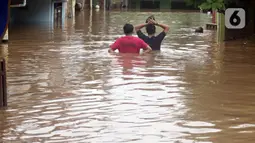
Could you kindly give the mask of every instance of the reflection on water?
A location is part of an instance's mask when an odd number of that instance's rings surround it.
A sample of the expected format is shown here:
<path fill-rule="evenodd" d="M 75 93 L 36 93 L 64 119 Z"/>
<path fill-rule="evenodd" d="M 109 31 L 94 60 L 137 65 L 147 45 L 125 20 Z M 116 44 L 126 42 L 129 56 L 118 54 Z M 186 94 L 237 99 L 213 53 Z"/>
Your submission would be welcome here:
<path fill-rule="evenodd" d="M 13 27 L 10 33 L 11 41 L 4 55 L 8 55 L 8 76 L 9 106 L 7 110 L 0 110 L 0 141 L 5 142 L 15 141 L 20 142 L 78 142 L 156 142 L 250 142 L 254 141 L 255 122 L 253 108 L 254 90 L 254 64 L 255 52 L 253 43 L 247 43 L 245 48 L 237 43 L 228 43 L 221 45 L 215 45 L 215 33 L 208 31 L 202 34 L 194 34 L 194 28 L 205 24 L 208 20 L 207 15 L 196 13 L 155 13 L 156 20 L 171 25 L 171 31 L 163 42 L 162 51 L 143 56 L 131 55 L 111 55 L 107 53 L 107 48 L 116 38 L 122 35 L 122 25 L 127 22 L 136 24 L 144 22 L 148 13 L 128 12 L 94 12 L 86 11 L 76 15 L 75 23 L 68 21 L 64 27 L 58 27 L 53 30 L 48 27 Z M 161 29 L 157 29 L 158 34 Z"/>

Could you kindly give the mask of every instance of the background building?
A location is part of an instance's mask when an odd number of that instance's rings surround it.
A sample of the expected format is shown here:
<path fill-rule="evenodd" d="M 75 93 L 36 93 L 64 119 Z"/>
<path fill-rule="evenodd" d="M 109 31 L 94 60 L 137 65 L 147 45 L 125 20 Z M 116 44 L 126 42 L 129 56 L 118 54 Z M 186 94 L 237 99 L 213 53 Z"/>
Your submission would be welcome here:
<path fill-rule="evenodd" d="M 128 1 L 129 5 L 129 8 L 136 9 L 170 9 L 190 9 L 188 10 L 199 9 L 192 6 L 187 6 L 187 3 L 186 5 L 185 0 L 130 0 Z"/>

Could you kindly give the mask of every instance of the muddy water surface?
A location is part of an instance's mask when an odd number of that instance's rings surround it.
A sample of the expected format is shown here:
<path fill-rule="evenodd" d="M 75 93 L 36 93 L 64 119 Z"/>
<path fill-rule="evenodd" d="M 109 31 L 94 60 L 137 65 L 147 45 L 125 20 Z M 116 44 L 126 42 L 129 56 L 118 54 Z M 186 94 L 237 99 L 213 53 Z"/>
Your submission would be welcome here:
<path fill-rule="evenodd" d="M 127 55 L 108 55 L 107 48 L 116 38 L 122 36 L 122 27 L 125 22 L 137 24 L 143 22 L 148 15 L 146 12 L 139 13 L 133 12 L 114 12 L 108 13 L 87 11 L 76 15 L 75 22 L 69 21 L 61 27 L 39 26 L 14 26 L 10 32 L 10 41 L 9 46 L 1 47 L 1 55 L 7 57 L 8 75 L 9 107 L 5 110 L 0 110 L 0 142 L 31 142 L 62 143 L 66 142 L 81 143 L 89 142 L 94 143 L 146 142 L 161 143 L 181 142 L 244 143 L 255 142 L 255 116 L 254 109 L 255 90 L 254 85 L 255 73 L 255 51 L 253 43 L 240 41 L 219 45 L 215 44 L 215 33 L 209 30 L 202 34 L 195 34 L 193 28 L 205 24 L 209 19 L 207 15 L 196 13 L 183 13 L 179 12 L 169 13 L 154 13 L 157 20 L 170 25 L 171 29 L 163 43 L 161 52 L 156 52 L 150 55 L 143 56 Z"/>

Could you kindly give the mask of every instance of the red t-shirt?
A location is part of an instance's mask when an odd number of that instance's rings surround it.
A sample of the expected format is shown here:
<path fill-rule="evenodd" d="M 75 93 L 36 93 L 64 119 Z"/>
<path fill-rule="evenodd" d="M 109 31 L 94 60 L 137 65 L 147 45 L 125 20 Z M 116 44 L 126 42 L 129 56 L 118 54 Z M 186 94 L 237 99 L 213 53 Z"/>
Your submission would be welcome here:
<path fill-rule="evenodd" d="M 142 49 L 146 50 L 148 45 L 142 40 L 140 38 L 132 36 L 125 36 L 123 37 L 122 37 L 116 40 L 115 43 L 114 43 L 109 47 L 113 50 L 114 50 L 118 49 L 120 53 L 139 53 L 140 51 L 140 49 Z"/>

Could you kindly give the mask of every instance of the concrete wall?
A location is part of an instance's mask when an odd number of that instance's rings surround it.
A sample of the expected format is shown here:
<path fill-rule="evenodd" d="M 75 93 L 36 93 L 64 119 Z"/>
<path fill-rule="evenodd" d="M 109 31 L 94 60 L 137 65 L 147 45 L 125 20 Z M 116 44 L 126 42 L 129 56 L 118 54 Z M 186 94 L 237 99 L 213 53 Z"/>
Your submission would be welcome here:
<path fill-rule="evenodd" d="M 140 9 L 140 0 L 129 0 L 128 4 L 129 2 L 128 7 L 128 8 L 133 9 Z"/>
<path fill-rule="evenodd" d="M 195 10 L 199 9 L 195 6 L 190 6 L 186 5 L 186 4 L 185 0 L 153 0 L 156 1 L 160 1 L 160 9 L 164 10 L 169 9 L 182 9 Z M 135 9 L 140 9 L 140 2 L 143 0 L 129 0 L 130 6 L 128 7 Z M 154 1 L 152 0 L 145 0 L 148 1 Z"/>
<path fill-rule="evenodd" d="M 171 9 L 171 1 L 169 0 L 160 0 L 160 9 Z"/>
<path fill-rule="evenodd" d="M 27 5 L 26 7 L 16 8 L 11 8 L 11 22 L 20 23 L 20 22 L 24 23 L 39 22 L 47 22 L 52 21 L 52 11 L 53 13 L 52 6 L 52 0 L 27 0 Z"/>
<path fill-rule="evenodd" d="M 171 6 L 172 0 L 154 0 L 155 1 L 160 1 L 160 9 L 171 9 Z M 130 1 L 129 4 L 130 6 L 128 7 L 135 9 L 140 9 L 140 2 L 143 0 L 128 0 Z M 148 0 L 148 1 L 152 1 L 152 0 Z"/>
<path fill-rule="evenodd" d="M 18 8 L 19 7 L 11 8 L 11 23 L 40 23 L 40 24 L 44 23 L 53 22 L 54 20 L 54 15 L 53 17 L 54 11 L 54 4 L 53 0 L 27 0 L 27 6 Z M 66 13 L 67 3 L 65 2 L 63 2 L 62 11 L 63 11 L 62 15 L 62 19 L 64 19 L 66 17 Z M 61 0 L 58 0 L 59 1 L 61 2 Z"/>
<path fill-rule="evenodd" d="M 196 5 L 190 5 L 192 6 L 187 5 L 186 1 L 184 0 L 171 0 L 171 9 L 175 9 L 188 10 L 198 10 L 198 8 L 199 10 L 198 5 L 194 4 Z"/>

